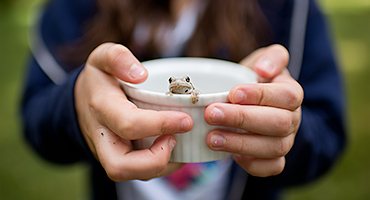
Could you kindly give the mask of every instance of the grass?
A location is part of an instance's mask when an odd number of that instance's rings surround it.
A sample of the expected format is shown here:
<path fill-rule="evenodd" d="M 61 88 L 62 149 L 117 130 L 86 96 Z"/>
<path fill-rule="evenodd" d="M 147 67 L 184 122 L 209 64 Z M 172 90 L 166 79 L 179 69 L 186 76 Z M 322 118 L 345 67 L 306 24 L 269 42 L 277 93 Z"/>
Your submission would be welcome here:
<path fill-rule="evenodd" d="M 338 200 L 353 199 L 357 200 L 370 199 L 370 157 L 369 155 L 370 149 L 370 85 L 368 82 L 370 75 L 370 1 L 366 0 L 347 1 L 339 0 L 323 0 L 321 3 L 331 23 L 332 31 L 338 50 L 338 58 L 341 62 L 345 81 L 347 95 L 348 109 L 347 115 L 349 138 L 349 144 L 344 155 L 335 168 L 328 174 L 317 181 L 306 186 L 289 190 L 286 195 L 286 199 L 290 200 L 301 199 L 309 199 L 322 200 L 333 199 Z"/>
<path fill-rule="evenodd" d="M 41 0 L 5 0 L 0 2 L 0 90 L 1 94 L 0 103 L 0 200 L 21 199 L 82 199 L 87 197 L 87 167 L 80 164 L 69 166 L 58 166 L 47 162 L 38 157 L 25 142 L 22 137 L 18 111 L 19 102 L 22 86 L 22 81 L 28 52 L 26 32 L 30 7 Z M 370 75 L 370 1 L 366 0 L 320 0 L 320 1 L 332 24 L 333 39 L 338 48 L 338 58 L 341 62 L 348 96 L 348 129 L 350 136 L 349 145 L 345 153 L 333 170 L 322 178 L 308 185 L 289 189 L 285 195 L 285 199 L 291 200 L 300 199 L 306 200 L 313 199 L 337 200 L 346 199 L 370 199 L 370 133 L 370 86 L 368 82 Z"/>
<path fill-rule="evenodd" d="M 0 87 L 1 96 L 0 101 L 0 175 L 0 200 L 23 199 L 82 199 L 86 194 L 86 167 L 82 165 L 64 166 L 57 166 L 42 160 L 37 156 L 25 142 L 22 136 L 18 112 L 19 102 L 22 86 L 22 79 L 27 58 L 28 51 L 26 31 L 27 27 L 27 20 L 30 6 L 37 1 L 31 1 L 20 0 L 16 1 L 1 1 L 0 6 L 0 78 L 1 82 Z"/>

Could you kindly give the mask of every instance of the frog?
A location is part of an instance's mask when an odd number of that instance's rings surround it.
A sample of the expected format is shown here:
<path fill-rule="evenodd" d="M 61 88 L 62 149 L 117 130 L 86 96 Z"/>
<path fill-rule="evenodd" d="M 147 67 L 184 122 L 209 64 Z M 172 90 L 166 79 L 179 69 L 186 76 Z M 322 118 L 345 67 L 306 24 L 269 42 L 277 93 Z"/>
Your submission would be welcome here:
<path fill-rule="evenodd" d="M 190 96 L 192 104 L 194 104 L 198 102 L 199 101 L 199 97 L 200 91 L 194 87 L 191 81 L 190 82 L 190 77 L 186 75 L 180 78 L 175 78 L 177 77 L 172 76 L 168 79 L 169 85 L 169 92 L 166 93 L 166 95 L 170 95 L 171 96 L 174 94 L 190 94 Z"/>

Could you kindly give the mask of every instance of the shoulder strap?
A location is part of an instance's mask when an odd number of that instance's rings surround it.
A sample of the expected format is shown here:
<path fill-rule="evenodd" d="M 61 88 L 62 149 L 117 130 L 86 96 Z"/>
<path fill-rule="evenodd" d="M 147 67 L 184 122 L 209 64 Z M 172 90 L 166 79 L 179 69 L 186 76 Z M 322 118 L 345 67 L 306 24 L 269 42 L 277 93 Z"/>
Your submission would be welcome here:
<path fill-rule="evenodd" d="M 38 21 L 34 22 L 30 22 L 31 25 L 28 31 L 28 41 L 30 49 L 36 61 L 47 76 L 57 85 L 62 83 L 67 76 L 67 72 L 60 66 L 51 53 L 48 49 L 42 38 L 41 25 L 41 19 L 42 13 L 37 6 L 32 13 L 31 19 Z"/>
<path fill-rule="evenodd" d="M 307 23 L 307 19 L 309 8 L 309 0 L 295 0 L 293 9 L 290 36 L 289 50 L 291 55 L 289 64 L 288 68 L 292 76 L 297 80 L 298 80 L 300 73 L 302 64 L 305 42 L 305 36 Z"/>

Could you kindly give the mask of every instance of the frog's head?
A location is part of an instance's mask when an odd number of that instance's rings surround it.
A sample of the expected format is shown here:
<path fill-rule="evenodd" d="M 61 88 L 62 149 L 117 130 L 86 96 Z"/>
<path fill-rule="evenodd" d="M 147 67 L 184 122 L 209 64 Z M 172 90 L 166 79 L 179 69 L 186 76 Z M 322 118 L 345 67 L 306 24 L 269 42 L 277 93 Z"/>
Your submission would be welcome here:
<path fill-rule="evenodd" d="M 169 91 L 174 94 L 190 94 L 194 88 L 193 87 L 192 83 L 190 82 L 190 78 L 187 76 L 185 76 L 181 78 L 176 78 L 172 76 L 169 79 L 169 83 L 170 83 L 169 87 Z"/>

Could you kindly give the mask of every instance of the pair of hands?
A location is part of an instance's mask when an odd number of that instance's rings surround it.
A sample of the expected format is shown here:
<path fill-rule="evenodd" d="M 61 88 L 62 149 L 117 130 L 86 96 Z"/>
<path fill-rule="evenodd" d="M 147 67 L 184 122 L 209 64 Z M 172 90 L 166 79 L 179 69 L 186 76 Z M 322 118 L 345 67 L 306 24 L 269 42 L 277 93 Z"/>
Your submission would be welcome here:
<path fill-rule="evenodd" d="M 157 177 L 169 175 L 179 169 L 183 165 L 178 163 L 169 163 L 171 152 L 176 144 L 176 138 L 171 134 L 188 132 L 192 128 L 193 122 L 188 114 L 176 111 L 156 111 L 139 109 L 129 101 L 121 89 L 117 78 L 130 83 L 140 83 L 146 80 L 148 72 L 128 49 L 121 45 L 109 43 L 105 43 L 96 48 L 90 55 L 84 68 L 76 81 L 75 90 L 75 103 L 79 124 L 84 137 L 91 151 L 101 164 L 110 178 L 115 181 L 122 181 L 136 179 L 146 180 Z M 286 49 L 279 45 L 274 45 L 254 51 L 240 63 L 254 70 L 258 75 L 260 83 L 239 85 L 232 88 L 229 94 L 230 103 L 215 103 L 208 106 L 204 113 L 207 124 L 234 127 L 246 130 L 252 133 L 244 134 L 219 130 L 213 130 L 208 134 L 207 143 L 212 150 L 229 152 L 234 153 L 233 159 L 250 174 L 262 177 L 276 175 L 282 172 L 285 166 L 285 156 L 293 146 L 295 136 L 301 122 L 301 105 L 303 98 L 303 91 L 301 87 L 290 75 L 286 68 L 289 59 L 289 55 Z M 132 140 L 156 135 L 160 136 L 149 149 L 139 150 L 133 150 Z"/>

